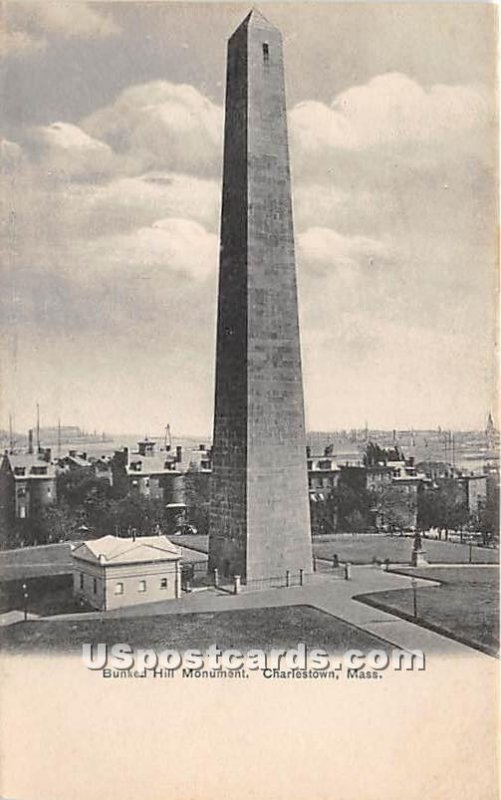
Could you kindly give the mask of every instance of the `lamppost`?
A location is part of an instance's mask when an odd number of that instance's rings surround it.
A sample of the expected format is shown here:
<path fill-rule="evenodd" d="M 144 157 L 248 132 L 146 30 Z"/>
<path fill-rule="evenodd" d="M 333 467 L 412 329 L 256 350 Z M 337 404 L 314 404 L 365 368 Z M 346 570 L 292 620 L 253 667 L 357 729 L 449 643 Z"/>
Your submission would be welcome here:
<path fill-rule="evenodd" d="M 417 602 L 417 582 L 416 578 L 413 577 L 411 580 L 412 589 L 413 593 L 413 615 L 415 619 L 416 619 L 418 615 Z"/>
<path fill-rule="evenodd" d="M 28 597 L 29 597 L 26 583 L 23 582 L 22 586 L 23 594 L 23 601 L 24 617 L 24 621 L 27 621 L 28 613 Z"/>

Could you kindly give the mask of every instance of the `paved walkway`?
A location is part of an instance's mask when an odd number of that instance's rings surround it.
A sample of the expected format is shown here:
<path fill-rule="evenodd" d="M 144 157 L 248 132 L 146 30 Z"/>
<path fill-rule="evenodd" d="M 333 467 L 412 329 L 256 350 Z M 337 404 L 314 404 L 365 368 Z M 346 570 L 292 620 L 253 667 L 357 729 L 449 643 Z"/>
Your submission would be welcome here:
<path fill-rule="evenodd" d="M 102 619 L 117 617 L 141 617 L 166 614 L 207 613 L 241 609 L 301 605 L 311 606 L 381 638 L 392 646 L 408 650 L 419 649 L 429 655 L 474 655 L 484 659 L 490 657 L 439 634 L 358 601 L 355 596 L 374 592 L 411 587 L 411 577 L 384 571 L 371 566 L 354 566 L 352 570 L 352 580 L 335 580 L 327 573 L 316 573 L 305 586 L 242 593 L 235 596 L 212 589 L 185 595 L 181 599 L 126 608 L 115 611 L 65 615 L 49 618 L 53 620 Z M 439 582 L 416 578 L 417 586 L 438 586 Z"/>
<path fill-rule="evenodd" d="M 0 627 L 5 627 L 19 622 L 24 620 L 24 612 L 20 610 L 14 610 L 0 614 Z M 40 618 L 37 614 L 28 613 L 27 616 L 28 620 L 35 620 Z"/>

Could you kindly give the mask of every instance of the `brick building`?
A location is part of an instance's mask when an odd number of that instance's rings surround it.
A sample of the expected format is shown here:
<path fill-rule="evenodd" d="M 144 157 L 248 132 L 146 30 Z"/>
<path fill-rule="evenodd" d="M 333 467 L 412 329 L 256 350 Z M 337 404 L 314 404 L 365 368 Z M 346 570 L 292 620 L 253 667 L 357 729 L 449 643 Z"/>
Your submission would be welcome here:
<path fill-rule="evenodd" d="M 121 451 L 116 451 L 111 461 L 111 467 L 113 478 L 113 485 L 122 489 L 124 493 L 162 501 L 166 503 L 184 503 L 184 483 L 183 474 L 186 467 L 182 460 L 182 448 L 178 447 L 174 453 L 169 449 L 157 450 L 156 442 L 146 439 L 138 443 L 138 449 L 134 451 L 125 446 Z"/>
<path fill-rule="evenodd" d="M 340 469 L 335 458 L 331 455 L 313 456 L 307 453 L 308 484 L 310 497 L 310 501 L 316 502 L 326 499 L 336 487 L 339 481 Z"/>
<path fill-rule="evenodd" d="M 57 501 L 56 469 L 51 460 L 51 449 L 45 449 L 36 454 L 30 453 L 5 453 L 0 464 L 0 518 L 5 525 L 9 525 L 17 519 L 25 519 L 31 516 L 41 509 Z"/>

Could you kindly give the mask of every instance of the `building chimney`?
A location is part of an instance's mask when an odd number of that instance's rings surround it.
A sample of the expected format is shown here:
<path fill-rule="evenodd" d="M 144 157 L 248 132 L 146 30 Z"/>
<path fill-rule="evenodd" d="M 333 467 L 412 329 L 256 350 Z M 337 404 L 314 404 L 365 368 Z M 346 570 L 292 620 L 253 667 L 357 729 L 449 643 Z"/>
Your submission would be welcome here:
<path fill-rule="evenodd" d="M 34 450 L 33 449 L 33 429 L 29 429 L 28 434 L 28 452 L 29 454 L 33 454 Z"/>
<path fill-rule="evenodd" d="M 144 440 L 138 443 L 138 448 L 139 454 L 145 457 L 155 455 L 155 441 L 149 441 L 146 437 Z"/>

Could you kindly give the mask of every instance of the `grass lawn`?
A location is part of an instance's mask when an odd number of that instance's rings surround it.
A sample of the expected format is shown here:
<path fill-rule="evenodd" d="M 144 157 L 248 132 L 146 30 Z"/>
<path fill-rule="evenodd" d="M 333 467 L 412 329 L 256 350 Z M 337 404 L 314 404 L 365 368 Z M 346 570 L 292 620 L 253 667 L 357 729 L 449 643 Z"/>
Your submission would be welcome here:
<path fill-rule="evenodd" d="M 397 572 L 441 581 L 442 585 L 438 587 L 419 587 L 417 591 L 417 623 L 431 628 L 489 654 L 497 656 L 499 648 L 499 576 L 497 568 L 453 567 L 432 567 L 421 569 L 402 569 Z M 413 589 L 401 589 L 362 595 L 358 599 L 363 602 L 405 618 L 413 618 Z"/>
<path fill-rule="evenodd" d="M 208 553 L 208 535 L 190 535 L 180 534 L 182 535 L 169 537 L 173 543 L 179 546 L 179 545 L 204 553 Z"/>
<path fill-rule="evenodd" d="M 374 535 L 364 535 L 358 534 L 352 538 L 340 537 L 336 540 L 329 537 L 329 541 L 323 541 L 321 537 L 316 537 L 313 541 L 313 551 L 316 556 L 331 559 L 335 552 L 341 561 L 349 561 L 355 564 L 365 564 L 370 563 L 374 557 L 383 562 L 388 557 L 392 563 L 410 563 L 413 542 L 412 537 L 397 537 Z M 427 560 L 431 563 L 468 563 L 469 557 L 469 546 L 442 541 L 423 539 L 423 544 L 427 554 Z M 491 549 L 473 546 L 472 551 L 473 563 L 499 563 L 499 551 Z"/>
<path fill-rule="evenodd" d="M 68 574 L 72 567 L 69 542 L 44 546 L 28 547 L 21 549 L 0 551 L 0 575 L 3 580 L 18 579 L 22 580 L 31 576 Z"/>
<path fill-rule="evenodd" d="M 289 606 L 286 607 L 237 610 L 231 611 L 143 617 L 56 621 L 51 620 L 20 622 L 3 629 L 1 633 L 2 648 L 7 652 L 60 651 L 79 651 L 83 643 L 110 643 L 125 642 L 134 647 L 171 648 L 182 650 L 189 648 L 205 649 L 216 642 L 222 649 L 235 647 L 244 651 L 250 648 L 270 649 L 280 647 L 292 648 L 302 641 L 310 648 L 319 647 L 331 652 L 341 652 L 353 647 L 363 650 L 391 648 L 384 641 L 310 606 Z"/>
<path fill-rule="evenodd" d="M 394 563 L 409 563 L 413 542 L 411 537 L 396 537 L 366 534 L 357 534 L 352 537 L 332 535 L 327 537 L 317 536 L 313 538 L 313 552 L 317 557 L 331 559 L 335 552 L 341 561 L 349 561 L 355 564 L 369 564 L 375 558 L 384 561 L 387 557 Z M 469 545 L 433 540 L 424 540 L 428 561 L 432 563 L 469 563 Z M 175 543 L 204 553 L 208 553 L 208 536 L 196 535 L 181 535 L 172 538 Z M 486 548 L 472 547 L 473 563 L 499 563 L 499 551 Z"/>

